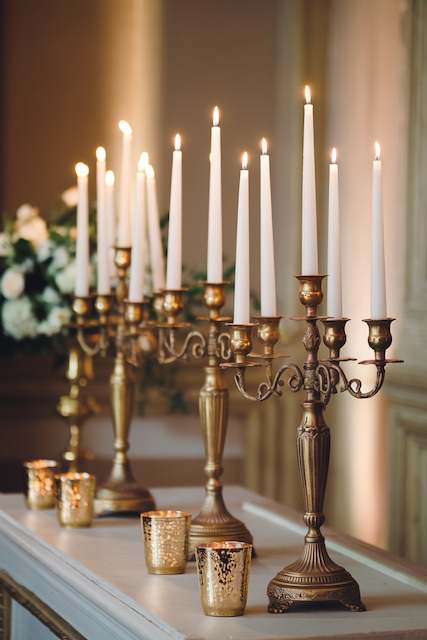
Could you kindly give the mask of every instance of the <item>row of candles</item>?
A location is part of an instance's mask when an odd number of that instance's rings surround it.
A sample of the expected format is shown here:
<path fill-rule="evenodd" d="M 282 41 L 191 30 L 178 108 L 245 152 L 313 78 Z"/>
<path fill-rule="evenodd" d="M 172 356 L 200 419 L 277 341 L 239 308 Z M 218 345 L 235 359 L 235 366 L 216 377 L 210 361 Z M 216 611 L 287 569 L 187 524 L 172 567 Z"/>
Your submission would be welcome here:
<path fill-rule="evenodd" d="M 97 294 L 105 295 L 110 293 L 112 269 L 110 256 L 113 245 L 132 248 L 129 290 L 129 301 L 141 303 L 144 293 L 144 278 L 146 257 L 145 230 L 147 224 L 153 287 L 153 291 L 178 290 L 182 287 L 182 160 L 181 137 L 176 134 L 172 162 L 166 279 L 161 238 L 155 174 L 147 153 L 142 153 L 137 164 L 135 200 L 132 213 L 131 191 L 132 175 L 132 129 L 128 122 L 120 121 L 119 125 L 123 138 L 117 234 L 114 213 L 114 174 L 106 169 L 106 151 L 100 146 L 97 150 Z M 302 244 L 301 275 L 319 275 L 318 260 L 313 106 L 309 87 L 305 86 L 302 194 Z M 263 137 L 261 144 L 260 167 L 260 245 L 261 315 L 267 317 L 277 316 L 270 166 L 267 142 Z M 221 283 L 223 278 L 222 233 L 221 138 L 218 107 L 214 107 L 211 134 L 208 229 L 207 281 L 211 283 Z M 243 152 L 238 196 L 234 307 L 234 322 L 239 325 L 250 322 L 249 186 L 248 154 Z M 375 157 L 373 163 L 371 253 L 371 318 L 386 318 L 385 264 L 384 255 L 381 180 L 382 169 L 379 144 L 375 142 Z M 342 318 L 341 251 L 337 152 L 333 148 L 329 167 L 327 316 Z M 88 166 L 78 162 L 76 169 L 78 188 L 76 265 L 75 296 L 88 296 L 89 287 Z"/>

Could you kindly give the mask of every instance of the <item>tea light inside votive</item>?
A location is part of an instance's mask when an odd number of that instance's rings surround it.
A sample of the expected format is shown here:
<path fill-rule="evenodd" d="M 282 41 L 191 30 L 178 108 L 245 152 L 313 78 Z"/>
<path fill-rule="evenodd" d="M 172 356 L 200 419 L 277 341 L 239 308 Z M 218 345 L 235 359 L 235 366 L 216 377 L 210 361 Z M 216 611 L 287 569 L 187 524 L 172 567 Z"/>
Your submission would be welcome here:
<path fill-rule="evenodd" d="M 188 549 L 188 537 L 191 520 L 191 514 L 183 511 L 165 510 L 161 511 L 150 511 L 141 514 L 141 521 L 143 532 L 146 564 L 149 574 L 177 574 L 184 573 L 187 561 Z"/>
<path fill-rule="evenodd" d="M 63 527 L 88 527 L 92 524 L 94 509 L 95 477 L 87 473 L 70 472 L 56 475 L 57 487 L 57 514 L 59 522 Z"/>
<path fill-rule="evenodd" d="M 25 498 L 28 509 L 46 509 L 53 508 L 56 502 L 55 481 L 55 475 L 58 468 L 58 464 L 55 460 L 38 459 L 23 462 L 26 477 L 25 480 Z"/>

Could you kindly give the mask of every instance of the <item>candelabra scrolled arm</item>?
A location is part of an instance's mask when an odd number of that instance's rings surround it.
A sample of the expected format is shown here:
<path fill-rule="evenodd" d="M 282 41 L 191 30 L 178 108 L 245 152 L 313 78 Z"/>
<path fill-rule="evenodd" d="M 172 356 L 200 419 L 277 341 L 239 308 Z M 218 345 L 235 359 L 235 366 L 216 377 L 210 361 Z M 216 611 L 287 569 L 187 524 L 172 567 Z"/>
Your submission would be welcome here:
<path fill-rule="evenodd" d="M 216 354 L 218 358 L 221 362 L 229 362 L 232 360 L 232 356 L 231 341 L 229 332 L 221 332 L 217 337 L 217 345 Z"/>
<path fill-rule="evenodd" d="M 188 332 L 182 344 L 178 347 L 176 337 L 177 330 L 174 326 L 167 328 L 160 328 L 159 333 L 159 346 L 158 359 L 161 364 L 172 364 L 180 360 L 188 361 L 190 358 L 198 360 L 202 358 L 206 355 L 206 350 L 207 344 L 205 336 L 201 332 L 194 330 Z"/>
<path fill-rule="evenodd" d="M 87 334 L 83 327 L 79 327 L 77 330 L 77 340 L 80 347 L 85 354 L 91 357 L 94 357 L 99 354 L 104 355 L 107 351 L 109 342 L 108 333 L 108 326 L 104 326 L 99 328 L 96 339 L 88 340 Z"/>
<path fill-rule="evenodd" d="M 348 379 L 340 364 L 337 362 L 323 363 L 318 367 L 322 366 L 329 371 L 329 380 L 333 379 L 332 372 L 336 373 L 341 383 L 340 387 L 336 390 L 340 392 L 348 392 L 353 397 L 359 399 L 368 399 L 376 395 L 381 389 L 383 385 L 385 377 L 385 361 L 372 362 L 376 367 L 376 378 L 374 386 L 369 391 L 362 391 L 362 381 L 357 378 Z"/>
<path fill-rule="evenodd" d="M 299 366 L 293 363 L 286 363 L 280 367 L 273 376 L 270 365 L 266 365 L 266 372 L 267 380 L 260 383 L 254 395 L 247 390 L 245 380 L 246 366 L 238 367 L 234 376 L 234 380 L 237 387 L 242 396 L 249 400 L 256 402 L 262 402 L 274 395 L 278 396 L 282 396 L 282 390 L 285 385 L 293 392 L 297 392 L 304 386 L 304 376 Z M 286 384 L 284 377 L 288 372 L 290 374 Z M 259 366 L 263 366 L 260 362 Z"/>

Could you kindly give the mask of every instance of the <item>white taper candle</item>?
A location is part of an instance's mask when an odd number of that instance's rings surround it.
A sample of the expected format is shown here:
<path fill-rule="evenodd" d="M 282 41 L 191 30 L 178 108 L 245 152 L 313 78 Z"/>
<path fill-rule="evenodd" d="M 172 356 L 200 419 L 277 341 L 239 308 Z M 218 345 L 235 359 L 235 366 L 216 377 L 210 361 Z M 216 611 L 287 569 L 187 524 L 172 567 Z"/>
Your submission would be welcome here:
<path fill-rule="evenodd" d="M 341 272 L 341 252 L 340 229 L 339 202 L 339 193 L 338 174 L 337 153 L 334 147 L 331 154 L 331 162 L 329 166 L 329 187 L 328 210 L 328 246 L 327 313 L 328 317 L 338 318 L 342 317 L 342 295 Z"/>
<path fill-rule="evenodd" d="M 316 206 L 315 167 L 314 142 L 314 130 L 313 107 L 311 103 L 311 95 L 310 88 L 306 85 L 305 90 L 306 103 L 304 107 L 303 159 L 302 194 L 302 252 L 301 275 L 318 275 L 318 270 L 317 223 Z"/>
<path fill-rule="evenodd" d="M 261 292 L 261 315 L 265 317 L 273 317 L 277 315 L 275 268 L 274 245 L 273 233 L 272 212 L 270 168 L 270 159 L 268 153 L 267 141 L 264 137 L 261 142 L 260 171 L 260 270 Z"/>
<path fill-rule="evenodd" d="M 220 283 L 223 279 L 222 250 L 222 196 L 221 173 L 221 131 L 219 125 L 219 108 L 215 107 L 213 113 L 213 125 L 211 129 L 210 175 L 209 190 L 208 238 L 207 281 L 213 283 Z"/>
<path fill-rule="evenodd" d="M 250 317 L 250 291 L 249 287 L 250 279 L 249 246 L 249 181 L 247 165 L 248 161 L 248 154 L 244 152 L 242 158 L 242 168 L 240 172 L 238 203 L 237 233 L 236 244 L 235 282 L 234 297 L 234 318 L 233 322 L 236 324 L 245 324 L 249 323 Z"/>
<path fill-rule="evenodd" d="M 138 164 L 136 182 L 136 189 L 135 206 L 133 218 L 132 233 L 132 251 L 130 272 L 129 293 L 128 298 L 130 302 L 142 302 L 144 293 L 145 249 L 146 209 L 146 185 L 145 168 L 148 163 L 148 154 L 141 154 Z"/>
<path fill-rule="evenodd" d="M 165 285 L 165 276 L 164 257 L 161 234 L 159 212 L 157 194 L 155 173 L 152 166 L 148 165 L 146 169 L 147 193 L 148 230 L 151 262 L 151 266 L 153 286 L 153 291 L 160 291 L 164 289 Z"/>
<path fill-rule="evenodd" d="M 89 169 L 86 164 L 80 162 L 75 165 L 75 170 L 77 177 L 78 198 L 77 205 L 77 228 L 76 251 L 76 270 L 75 295 L 81 297 L 86 297 L 89 293 L 89 234 L 88 211 L 88 179 Z"/>
<path fill-rule="evenodd" d="M 176 290 L 181 289 L 182 283 L 182 162 L 181 139 L 180 135 L 176 133 L 175 140 L 175 148 L 173 152 L 171 184 L 169 218 L 167 266 L 166 288 L 170 290 Z"/>
<path fill-rule="evenodd" d="M 108 295 L 110 292 L 110 280 L 108 222 L 106 212 L 106 188 L 105 184 L 106 162 L 106 153 L 103 147 L 96 148 L 96 182 L 97 204 L 97 293 L 101 295 Z"/>
<path fill-rule="evenodd" d="M 387 318 L 385 270 L 384 239 L 382 205 L 382 163 L 380 157 L 381 151 L 379 143 L 375 142 L 375 158 L 373 162 L 372 205 L 371 266 L 371 318 L 376 319 Z"/>
<path fill-rule="evenodd" d="M 108 231 L 108 244 L 109 268 L 110 282 L 115 278 L 115 272 L 114 259 L 116 240 L 116 224 L 114 202 L 114 195 L 115 175 L 112 170 L 107 170 L 105 176 L 106 202 L 106 216 Z"/>
<path fill-rule="evenodd" d="M 122 149 L 121 170 L 120 181 L 119 204 L 118 247 L 131 247 L 131 220 L 130 209 L 131 171 L 132 145 L 132 128 L 128 122 L 121 120 L 118 125 L 123 135 L 122 142 Z"/>

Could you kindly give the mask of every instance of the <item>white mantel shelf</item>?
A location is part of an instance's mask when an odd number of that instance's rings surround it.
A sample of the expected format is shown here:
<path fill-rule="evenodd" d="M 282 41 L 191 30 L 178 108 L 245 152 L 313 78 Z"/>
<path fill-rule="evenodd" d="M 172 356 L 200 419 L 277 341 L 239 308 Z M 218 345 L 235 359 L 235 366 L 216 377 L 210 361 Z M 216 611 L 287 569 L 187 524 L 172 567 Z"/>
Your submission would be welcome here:
<path fill-rule="evenodd" d="M 243 519 L 254 535 L 258 556 L 252 563 L 248 602 L 245 616 L 236 618 L 209 618 L 204 616 L 200 606 L 195 563 L 188 565 L 187 574 L 178 576 L 149 576 L 144 565 L 142 540 L 138 521 L 130 519 L 98 519 L 93 528 L 84 530 L 63 530 L 57 524 L 54 511 L 30 512 L 25 508 L 22 495 L 0 495 L 0 568 L 8 572 L 18 582 L 32 591 L 89 640 L 179 639 L 204 640 L 249 640 L 341 638 L 427 638 L 427 571 L 418 570 L 374 548 L 327 531 L 330 552 L 333 558 L 346 567 L 359 582 L 368 612 L 352 613 L 342 610 L 314 610 L 277 615 L 267 614 L 266 586 L 271 577 L 299 554 L 305 530 L 298 515 L 288 509 L 241 488 L 233 487 L 224 491 L 231 511 Z M 174 488 L 153 490 L 159 507 L 185 508 L 195 513 L 203 498 L 203 489 Z"/>

